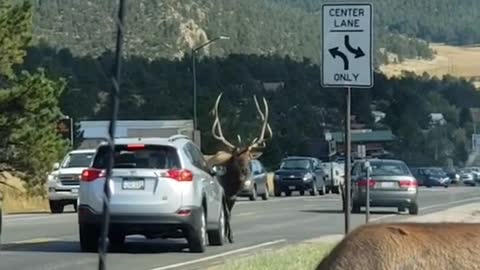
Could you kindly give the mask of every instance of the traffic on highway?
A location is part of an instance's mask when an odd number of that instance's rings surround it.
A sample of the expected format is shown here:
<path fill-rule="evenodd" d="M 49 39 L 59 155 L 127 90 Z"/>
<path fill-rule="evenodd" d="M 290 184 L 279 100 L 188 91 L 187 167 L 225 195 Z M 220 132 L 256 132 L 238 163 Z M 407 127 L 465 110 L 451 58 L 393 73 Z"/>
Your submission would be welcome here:
<path fill-rule="evenodd" d="M 480 270 L 480 214 L 480 132 L 480 28 L 472 26 L 479 20 L 480 1 L 430 0 L 378 0 L 371 3 L 306 0 L 223 0 L 11 1 L 0 3 L 0 198 L 0 270 L 175 270 L 179 269 L 232 270 L 384 270 L 397 269 L 426 270 Z"/>

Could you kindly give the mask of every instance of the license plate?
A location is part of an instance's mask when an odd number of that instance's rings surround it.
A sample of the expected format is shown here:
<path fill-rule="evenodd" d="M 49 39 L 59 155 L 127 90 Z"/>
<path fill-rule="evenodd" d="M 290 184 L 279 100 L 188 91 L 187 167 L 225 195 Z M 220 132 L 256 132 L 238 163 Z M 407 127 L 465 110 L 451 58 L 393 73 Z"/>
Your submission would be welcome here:
<path fill-rule="evenodd" d="M 380 187 L 385 188 L 392 188 L 396 186 L 394 182 L 381 182 L 380 185 Z"/>
<path fill-rule="evenodd" d="M 72 189 L 71 191 L 72 193 L 77 194 L 78 193 L 78 189 Z"/>
<path fill-rule="evenodd" d="M 145 187 L 145 181 L 143 180 L 123 180 L 122 184 L 122 188 L 125 190 L 143 190 Z"/>
<path fill-rule="evenodd" d="M 289 186 L 290 191 L 291 190 L 295 190 L 297 188 L 294 186 Z"/>

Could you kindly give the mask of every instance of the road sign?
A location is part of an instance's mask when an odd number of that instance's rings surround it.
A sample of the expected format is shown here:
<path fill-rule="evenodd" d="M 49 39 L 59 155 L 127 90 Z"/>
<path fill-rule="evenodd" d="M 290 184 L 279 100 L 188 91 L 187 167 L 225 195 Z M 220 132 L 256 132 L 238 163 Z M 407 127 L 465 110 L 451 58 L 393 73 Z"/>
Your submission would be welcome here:
<path fill-rule="evenodd" d="M 344 88 L 348 87 L 369 88 L 373 87 L 373 53 L 372 42 L 373 32 L 372 28 L 373 14 L 373 8 L 371 4 L 354 3 L 350 4 L 343 3 L 341 4 L 326 4 L 322 5 L 323 13 L 322 46 L 322 87 L 340 87 Z"/>

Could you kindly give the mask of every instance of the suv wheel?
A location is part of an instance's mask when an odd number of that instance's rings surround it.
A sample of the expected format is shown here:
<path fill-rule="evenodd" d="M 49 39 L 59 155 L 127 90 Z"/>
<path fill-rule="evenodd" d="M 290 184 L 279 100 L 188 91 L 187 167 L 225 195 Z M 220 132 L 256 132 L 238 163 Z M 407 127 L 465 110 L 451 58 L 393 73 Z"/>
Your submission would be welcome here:
<path fill-rule="evenodd" d="M 97 251 L 99 240 L 99 228 L 96 226 L 92 225 L 80 224 L 79 227 L 79 234 L 81 250 L 84 252 L 93 252 Z"/>
<path fill-rule="evenodd" d="M 361 208 L 360 205 L 356 204 L 357 203 L 353 203 L 351 212 L 354 213 L 359 213 L 361 212 Z"/>
<path fill-rule="evenodd" d="M 220 246 L 224 245 L 226 237 L 226 228 L 225 211 L 225 207 L 222 203 L 222 207 L 220 213 L 218 224 L 218 229 L 213 231 L 208 232 L 208 236 L 209 244 L 212 245 Z"/>
<path fill-rule="evenodd" d="M 269 193 L 269 189 L 267 183 L 265 186 L 265 192 L 266 193 L 262 194 L 261 198 L 262 196 L 262 200 L 268 200 L 270 195 Z"/>
<path fill-rule="evenodd" d="M 413 203 L 410 205 L 408 210 L 410 215 L 418 215 L 419 210 L 418 205 L 415 201 L 414 203 Z"/>
<path fill-rule="evenodd" d="M 310 195 L 312 196 L 316 196 L 317 194 L 317 187 L 315 183 L 314 184 L 313 182 L 312 187 L 310 191 Z"/>
<path fill-rule="evenodd" d="M 201 209 L 201 213 L 199 218 L 200 220 L 200 227 L 196 228 L 192 228 L 189 232 L 188 239 L 189 248 L 191 252 L 199 253 L 203 253 L 205 251 L 206 247 L 207 237 L 206 226 L 206 222 L 205 211 L 203 207 Z"/>
<path fill-rule="evenodd" d="M 58 201 L 54 201 L 50 200 L 49 203 L 51 212 L 54 213 L 63 213 L 64 209 L 64 205 L 60 202 Z"/>
<path fill-rule="evenodd" d="M 320 195 L 325 195 L 326 193 L 326 189 L 325 185 L 322 185 L 321 191 L 320 189 L 319 192 Z"/>
<path fill-rule="evenodd" d="M 257 189 L 255 184 L 252 189 L 252 192 L 250 196 L 249 197 L 250 201 L 256 201 L 257 197 Z"/>
<path fill-rule="evenodd" d="M 109 237 L 109 241 L 112 246 L 116 248 L 118 248 L 124 245 L 126 236 L 124 234 L 120 233 L 112 233 Z"/>

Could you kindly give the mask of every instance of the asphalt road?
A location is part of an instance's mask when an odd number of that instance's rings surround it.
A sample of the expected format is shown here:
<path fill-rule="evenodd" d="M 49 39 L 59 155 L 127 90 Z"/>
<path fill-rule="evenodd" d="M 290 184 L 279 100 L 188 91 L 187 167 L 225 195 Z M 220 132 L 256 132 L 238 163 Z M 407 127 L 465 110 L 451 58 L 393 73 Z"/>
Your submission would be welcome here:
<path fill-rule="evenodd" d="M 251 202 L 243 198 L 235 207 L 233 213 L 233 226 L 235 243 L 219 247 L 209 247 L 205 254 L 190 254 L 184 240 L 147 240 L 135 236 L 128 238 L 125 249 L 120 252 L 109 253 L 107 259 L 108 269 L 121 270 L 125 269 L 152 270 L 181 269 L 205 269 L 207 265 L 218 263 L 232 256 L 237 256 L 263 248 L 270 248 L 294 243 L 328 234 L 342 234 L 344 230 L 344 218 L 341 208 L 340 196 L 331 194 L 317 197 L 305 196 L 301 197 L 295 194 L 291 197 L 272 198 L 268 201 Z M 4 221 L 2 240 L 3 245 L 0 254 L 0 269 L 16 270 L 61 269 L 76 270 L 97 269 L 98 257 L 96 253 L 81 253 L 78 240 L 77 218 L 75 212 L 57 215 L 44 214 L 5 216 Z M 419 196 L 420 215 L 480 200 L 480 187 L 451 187 L 447 189 L 439 187 L 427 189 L 422 187 Z M 408 214 L 404 213 L 400 214 L 394 209 L 373 208 L 371 218 L 373 222 L 389 221 L 398 219 Z M 352 218 L 352 228 L 364 223 L 365 219 L 364 214 L 354 214 Z"/>

